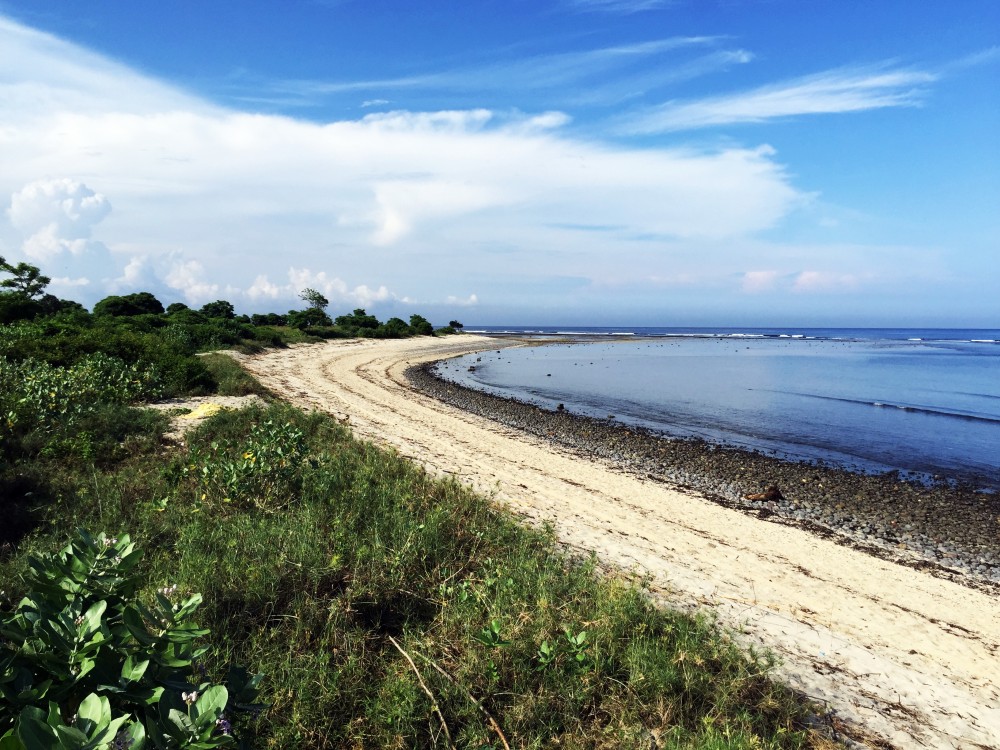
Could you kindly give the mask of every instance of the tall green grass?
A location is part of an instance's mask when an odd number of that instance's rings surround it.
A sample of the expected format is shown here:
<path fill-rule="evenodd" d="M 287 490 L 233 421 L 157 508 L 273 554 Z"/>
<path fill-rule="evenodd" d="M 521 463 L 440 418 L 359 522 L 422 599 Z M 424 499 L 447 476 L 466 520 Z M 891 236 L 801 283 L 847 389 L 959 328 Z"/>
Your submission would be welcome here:
<path fill-rule="evenodd" d="M 250 729 L 250 746 L 322 748 L 512 747 L 527 748 L 791 748 L 824 746 L 825 740 L 806 728 L 809 706 L 768 677 L 774 664 L 768 655 L 741 651 L 712 621 L 654 607 L 640 587 L 622 577 L 599 574 L 594 559 L 574 559 L 559 551 L 550 530 L 532 530 L 455 482 L 437 480 L 392 453 L 358 441 L 332 419 L 277 405 L 215 415 L 190 436 L 184 451 L 139 441 L 113 465 L 82 467 L 41 458 L 6 470 L 0 481 L 18 489 L 13 499 L 30 519 L 25 536 L 7 540 L 0 566 L 8 603 L 15 600 L 27 553 L 56 549 L 78 525 L 113 534 L 128 533 L 144 552 L 148 589 L 171 585 L 205 596 L 198 623 L 213 632 L 207 668 L 218 675 L 232 662 L 266 674 L 261 697 L 271 705 Z M 151 435 L 163 426 L 149 423 Z"/>

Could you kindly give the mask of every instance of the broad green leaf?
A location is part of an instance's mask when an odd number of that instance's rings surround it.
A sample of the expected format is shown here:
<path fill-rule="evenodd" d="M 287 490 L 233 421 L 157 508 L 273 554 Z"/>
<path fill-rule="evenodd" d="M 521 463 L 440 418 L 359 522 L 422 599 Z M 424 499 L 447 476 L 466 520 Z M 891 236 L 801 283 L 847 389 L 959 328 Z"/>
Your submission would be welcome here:
<path fill-rule="evenodd" d="M 89 634 L 100 630 L 103 615 L 107 607 L 107 603 L 104 599 L 92 605 L 83 616 L 84 620 L 83 624 L 85 628 L 84 632 Z"/>
<path fill-rule="evenodd" d="M 0 738 L 0 750 L 25 750 L 25 746 L 22 742 L 15 734 L 13 729 L 11 729 Z"/>
<path fill-rule="evenodd" d="M 133 721 L 125 730 L 128 741 L 125 745 L 131 750 L 143 750 L 146 743 L 146 735 L 144 727 L 142 723 L 138 721 Z"/>
<path fill-rule="evenodd" d="M 25 709 L 21 714 L 18 722 L 17 733 L 18 738 L 23 744 L 26 750 L 60 750 L 61 744 L 56 734 L 43 719 L 25 714 L 29 709 Z M 44 716 L 39 709 L 38 713 Z"/>
<path fill-rule="evenodd" d="M 97 727 L 101 728 L 105 726 L 110 722 L 111 718 L 110 704 L 107 698 L 91 693 L 83 699 L 78 709 L 77 714 L 80 719 L 85 719 L 90 721 Z"/>
<path fill-rule="evenodd" d="M 228 690 L 223 686 L 217 685 L 211 687 L 204 691 L 195 703 L 197 722 L 202 727 L 209 721 L 213 726 L 216 720 L 225 708 L 228 701 Z"/>
<path fill-rule="evenodd" d="M 171 733 L 177 736 L 183 736 L 188 737 L 195 733 L 195 726 L 187 714 L 177 709 L 171 709 L 168 714 L 168 720 L 178 731 L 178 733 Z"/>
<path fill-rule="evenodd" d="M 59 743 L 58 747 L 65 748 L 80 748 L 86 746 L 91 742 L 87 732 L 81 731 L 81 729 L 60 724 L 54 728 Z M 88 727 L 89 731 L 93 732 L 92 728 Z"/>
<path fill-rule="evenodd" d="M 132 654 L 129 654 L 121 670 L 121 676 L 124 680 L 132 682 L 137 682 L 141 680 L 147 669 L 150 663 L 149 659 L 137 661 Z"/>
<path fill-rule="evenodd" d="M 201 605 L 203 598 L 200 593 L 195 593 L 182 602 L 176 616 L 178 620 L 188 617 L 190 615 Z"/>
<path fill-rule="evenodd" d="M 133 607 L 126 607 L 123 613 L 123 620 L 128 630 L 135 639 L 145 646 L 149 646 L 157 643 L 159 639 L 151 635 L 148 631 L 142 617 L 137 609 Z"/>

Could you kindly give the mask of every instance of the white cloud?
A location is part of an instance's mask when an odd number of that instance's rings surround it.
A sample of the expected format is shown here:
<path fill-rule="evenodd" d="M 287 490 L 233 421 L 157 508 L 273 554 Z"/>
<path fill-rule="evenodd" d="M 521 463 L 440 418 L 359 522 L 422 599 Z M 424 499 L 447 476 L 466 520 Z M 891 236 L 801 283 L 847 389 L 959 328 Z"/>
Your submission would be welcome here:
<path fill-rule="evenodd" d="M 759 271 L 750 271 L 743 274 L 742 281 L 742 287 L 745 292 L 752 293 L 759 293 L 771 291 L 777 287 L 779 281 L 783 275 L 781 272 L 772 270 L 763 270 Z"/>
<path fill-rule="evenodd" d="M 293 267 L 288 270 L 288 276 L 290 283 L 286 288 L 297 297 L 299 292 L 306 288 L 316 289 L 329 299 L 331 303 L 342 302 L 367 306 L 373 303 L 387 301 L 396 297 L 383 285 L 373 288 L 366 285 L 360 285 L 352 288 L 340 278 L 329 276 L 325 271 L 315 272 L 305 268 L 297 269 Z"/>
<path fill-rule="evenodd" d="M 167 273 L 164 280 L 169 287 L 181 293 L 188 302 L 195 305 L 203 304 L 218 298 L 220 294 L 220 285 L 206 281 L 204 268 L 201 263 L 195 260 L 177 262 Z"/>
<path fill-rule="evenodd" d="M 856 268 L 850 271 L 842 270 L 759 270 L 743 272 L 740 277 L 740 284 L 743 291 L 748 294 L 762 294 L 775 292 L 805 294 L 856 292 L 866 286 L 891 279 L 902 279 L 901 272 L 890 269 L 877 272 L 864 262 L 849 261 Z"/>
<path fill-rule="evenodd" d="M 861 285 L 863 279 L 854 274 L 837 272 L 804 271 L 796 276 L 792 284 L 792 289 L 797 292 L 807 293 L 816 292 L 826 292 L 853 291 Z"/>
<path fill-rule="evenodd" d="M 453 295 L 449 295 L 446 299 L 446 303 L 450 305 L 469 307 L 477 305 L 479 301 L 476 294 L 470 294 L 468 297 L 464 298 L 457 297 Z"/>
<path fill-rule="evenodd" d="M 119 63 L 46 33 L 38 31 L 0 16 L 0 101 L 4 102 L 5 125 L 41 117 L 45 118 L 54 111 L 69 111 L 92 114 L 113 110 L 120 112 L 147 112 L 151 110 L 177 110 L 207 112 L 216 109 L 203 101 L 144 76 Z"/>
<path fill-rule="evenodd" d="M 629 132 L 642 133 L 664 132 L 741 123 L 759 123 L 770 119 L 815 114 L 843 113 L 891 107 L 918 106 L 922 101 L 926 85 L 938 79 L 936 74 L 910 70 L 881 68 L 877 69 L 840 69 L 778 83 L 743 92 L 687 102 L 669 102 L 632 118 L 623 128 Z"/>
<path fill-rule="evenodd" d="M 33 184 L 38 195 L 51 195 L 35 213 L 19 206 L 10 223 L 35 237 L 59 215 L 55 231 L 40 234 L 36 256 L 60 241 L 89 241 L 76 258 L 90 264 L 80 272 L 42 267 L 49 275 L 92 280 L 81 292 L 90 303 L 130 282 L 198 304 L 229 294 L 234 302 L 276 304 L 310 285 L 344 304 L 374 305 L 412 299 L 446 299 L 458 274 L 491 274 L 497 248 L 523 255 L 527 270 L 562 265 L 564 256 L 593 267 L 598 278 L 642 237 L 643 247 L 660 247 L 664 259 L 677 238 L 729 242 L 776 226 L 803 201 L 772 149 L 729 146 L 713 149 L 636 147 L 575 137 L 564 129 L 566 114 L 548 111 L 523 114 L 482 109 L 434 112 L 394 111 L 326 124 L 219 109 L 60 40 L 0 22 L 0 56 L 11 65 L 0 73 L 0 87 L 29 86 L 36 96 L 5 98 L 0 89 L 0 195 L 18 192 Z M 599 236 L 582 237 L 572 226 L 611 226 Z M 88 234 L 99 220 L 103 255 Z M 46 180 L 45 175 L 81 175 L 67 182 Z M 70 244 L 57 246 L 65 255 L 80 247 Z M 337 276 L 306 270 L 337 268 Z M 367 279 L 369 284 L 350 285 L 342 279 Z M 297 275 L 282 283 L 290 264 Z"/>
<path fill-rule="evenodd" d="M 246 294 L 251 300 L 276 299 L 282 296 L 284 291 L 289 291 L 291 287 L 286 287 L 285 290 L 270 281 L 265 275 L 261 274 L 256 277 L 252 285 L 246 290 Z"/>
<path fill-rule="evenodd" d="M 101 221 L 112 210 L 108 200 L 85 185 L 68 178 L 37 180 L 26 185 L 12 195 L 8 215 L 12 225 L 24 238 L 23 253 L 34 261 L 47 263 L 64 253 L 80 256 L 87 250 L 92 227 Z"/>
<path fill-rule="evenodd" d="M 715 50 L 688 61 L 681 57 L 692 49 L 715 48 L 725 41 L 725 37 L 699 35 L 667 37 L 632 43 L 559 52 L 509 57 L 509 52 L 498 51 L 496 61 L 483 65 L 450 65 L 434 72 L 397 78 L 344 81 L 316 80 L 254 80 L 240 84 L 244 93 L 235 95 L 242 101 L 286 107 L 319 105 L 339 98 L 345 106 L 353 107 L 353 102 L 345 101 L 345 95 L 367 92 L 373 95 L 361 103 L 362 108 L 384 106 L 390 102 L 381 95 L 391 91 L 402 91 L 408 96 L 435 95 L 435 99 L 460 93 L 471 94 L 479 102 L 498 99 L 508 100 L 514 91 L 519 100 L 514 106 L 522 107 L 544 95 L 544 108 L 575 102 L 613 106 L 624 100 L 677 81 L 687 80 L 740 63 L 748 62 L 754 56 L 745 50 Z"/>
<path fill-rule="evenodd" d="M 662 8 L 672 4 L 671 0 L 569 0 L 571 6 L 584 11 L 597 11 L 611 13 L 629 14 Z"/>

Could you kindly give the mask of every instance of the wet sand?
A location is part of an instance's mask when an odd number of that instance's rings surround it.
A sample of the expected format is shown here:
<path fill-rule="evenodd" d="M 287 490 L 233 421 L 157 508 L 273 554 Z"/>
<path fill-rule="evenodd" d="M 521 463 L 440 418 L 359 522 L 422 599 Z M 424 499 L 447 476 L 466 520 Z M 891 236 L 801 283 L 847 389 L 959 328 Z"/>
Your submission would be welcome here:
<path fill-rule="evenodd" d="M 497 340 L 467 335 L 440 339 L 339 342 L 270 352 L 245 360 L 246 367 L 274 391 L 302 407 L 325 410 L 349 424 L 358 437 L 392 447 L 434 473 L 457 477 L 532 522 L 550 521 L 562 543 L 572 549 L 595 552 L 605 564 L 651 576 L 654 590 L 668 606 L 708 608 L 743 641 L 770 647 L 783 659 L 777 676 L 813 698 L 826 702 L 839 726 L 851 726 L 853 736 L 898 747 L 1000 747 L 1000 609 L 996 595 L 840 543 L 811 531 L 808 524 L 789 525 L 713 501 L 711 492 L 644 476 L 614 462 L 463 410 L 415 389 L 405 373 L 418 364 L 473 351 L 500 348 Z"/>

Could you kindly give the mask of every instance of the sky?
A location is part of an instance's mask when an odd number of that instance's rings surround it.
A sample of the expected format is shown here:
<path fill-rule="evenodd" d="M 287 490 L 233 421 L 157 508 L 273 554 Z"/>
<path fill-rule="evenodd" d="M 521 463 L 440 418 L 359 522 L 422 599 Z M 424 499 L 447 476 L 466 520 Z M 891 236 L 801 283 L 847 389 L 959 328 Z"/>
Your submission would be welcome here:
<path fill-rule="evenodd" d="M 196 0 L 68 3 L 63 0 L 0 0 L 0 256 L 37 265 L 53 279 L 49 292 L 90 305 L 108 295 L 150 291 L 166 304 L 230 300 L 240 312 L 281 312 L 305 306 L 297 295 L 307 286 L 327 295 L 333 315 L 361 307 L 382 318 L 420 313 L 439 324 L 455 318 L 468 325 L 859 326 L 1000 327 L 1000 3 L 990 0 L 944 2 L 809 0 Z"/>

